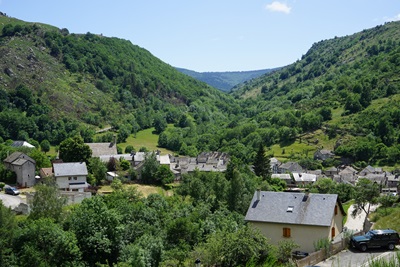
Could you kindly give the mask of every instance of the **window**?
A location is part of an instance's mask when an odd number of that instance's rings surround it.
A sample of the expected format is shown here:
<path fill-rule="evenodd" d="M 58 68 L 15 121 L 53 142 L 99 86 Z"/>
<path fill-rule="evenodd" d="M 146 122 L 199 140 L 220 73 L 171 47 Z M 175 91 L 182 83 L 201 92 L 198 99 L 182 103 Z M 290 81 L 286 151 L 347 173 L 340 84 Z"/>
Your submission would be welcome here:
<path fill-rule="evenodd" d="M 68 180 L 71 180 L 73 178 L 69 177 L 68 176 Z"/>
<path fill-rule="evenodd" d="M 73 177 L 74 180 L 77 180 L 77 177 Z"/>
<path fill-rule="evenodd" d="M 335 205 L 334 214 L 337 215 L 338 213 L 338 209 L 337 205 Z"/>
<path fill-rule="evenodd" d="M 291 237 L 291 229 L 289 228 L 283 228 L 283 237 Z"/>

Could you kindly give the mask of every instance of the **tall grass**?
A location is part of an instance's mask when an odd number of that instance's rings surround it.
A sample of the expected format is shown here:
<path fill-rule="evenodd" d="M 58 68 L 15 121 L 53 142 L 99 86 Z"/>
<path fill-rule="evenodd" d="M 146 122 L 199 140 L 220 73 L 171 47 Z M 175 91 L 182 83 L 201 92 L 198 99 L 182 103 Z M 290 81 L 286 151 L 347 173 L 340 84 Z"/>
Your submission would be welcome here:
<path fill-rule="evenodd" d="M 400 252 L 397 252 L 397 253 L 388 259 L 381 258 L 377 259 L 373 259 L 369 260 L 368 264 L 370 264 L 367 266 L 374 267 L 396 267 L 400 266 Z"/>

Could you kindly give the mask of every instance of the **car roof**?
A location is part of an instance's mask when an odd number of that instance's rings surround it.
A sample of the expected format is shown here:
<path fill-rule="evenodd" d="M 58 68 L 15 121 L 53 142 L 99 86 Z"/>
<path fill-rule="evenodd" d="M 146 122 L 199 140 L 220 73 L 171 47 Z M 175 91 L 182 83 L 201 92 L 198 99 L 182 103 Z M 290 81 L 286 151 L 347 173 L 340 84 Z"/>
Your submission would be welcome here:
<path fill-rule="evenodd" d="M 385 234 L 398 233 L 394 230 L 390 229 L 379 229 L 375 230 L 372 230 L 370 231 L 374 234 Z"/>

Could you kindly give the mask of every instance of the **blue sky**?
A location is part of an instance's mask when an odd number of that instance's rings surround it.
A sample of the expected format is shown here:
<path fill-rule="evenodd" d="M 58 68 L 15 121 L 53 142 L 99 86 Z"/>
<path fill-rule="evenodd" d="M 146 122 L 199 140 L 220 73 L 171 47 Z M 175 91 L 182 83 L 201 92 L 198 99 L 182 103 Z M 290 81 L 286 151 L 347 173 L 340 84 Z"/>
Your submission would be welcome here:
<path fill-rule="evenodd" d="M 278 67 L 290 64 L 301 58 L 314 42 L 352 34 L 391 21 L 400 20 L 400 0 L 289 0 L 285 1 L 255 0 L 118 0 L 111 1 L 95 0 L 0 0 L 0 10 L 8 15 L 25 21 L 46 23 L 62 28 L 66 28 L 72 33 L 84 33 L 89 32 L 127 39 L 133 43 L 148 50 L 154 55 L 170 65 L 202 72 L 207 71 L 243 71 Z"/>

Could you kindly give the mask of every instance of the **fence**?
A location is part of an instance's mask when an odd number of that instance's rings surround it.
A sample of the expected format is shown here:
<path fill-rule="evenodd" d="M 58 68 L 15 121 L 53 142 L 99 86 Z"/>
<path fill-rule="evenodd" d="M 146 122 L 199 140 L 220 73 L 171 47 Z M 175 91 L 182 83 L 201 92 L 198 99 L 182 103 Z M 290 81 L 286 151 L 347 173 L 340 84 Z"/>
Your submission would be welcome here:
<path fill-rule="evenodd" d="M 348 246 L 349 239 L 347 238 L 343 238 L 337 242 L 331 243 L 327 254 L 326 249 L 322 249 L 318 251 L 311 253 L 306 257 L 302 259 L 296 260 L 297 267 L 301 267 L 309 265 L 313 265 L 318 263 L 326 259 L 332 255 L 334 255 L 338 253 Z"/>

